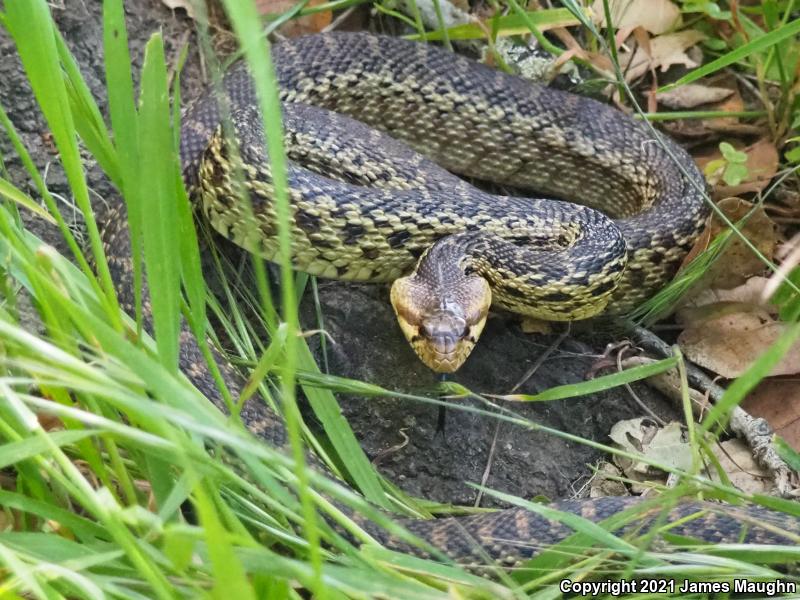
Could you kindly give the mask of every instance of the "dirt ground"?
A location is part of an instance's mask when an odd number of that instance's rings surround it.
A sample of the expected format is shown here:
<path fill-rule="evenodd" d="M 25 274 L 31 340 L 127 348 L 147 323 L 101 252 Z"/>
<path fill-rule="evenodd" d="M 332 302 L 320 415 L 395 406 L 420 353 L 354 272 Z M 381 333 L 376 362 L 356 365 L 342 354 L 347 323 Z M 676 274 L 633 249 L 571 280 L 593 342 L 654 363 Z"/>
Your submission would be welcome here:
<path fill-rule="evenodd" d="M 450 408 L 444 435 L 436 435 L 437 407 L 407 400 L 339 397 L 342 408 L 370 458 L 403 442 L 403 432 L 409 443 L 380 459 L 380 470 L 408 492 L 434 500 L 473 503 L 476 492 L 464 482 L 480 482 L 488 463 L 498 421 Z M 429 393 L 437 380 L 415 357 L 396 326 L 385 286 L 353 285 L 320 280 L 320 293 L 325 325 L 336 345 L 329 347 L 330 373 L 374 383 L 393 390 Z M 553 498 L 576 495 L 590 475 L 589 465 L 597 462 L 601 455 L 591 448 L 546 434 L 503 424 L 497 434 L 487 486 L 526 497 L 544 495 Z M 480 344 L 455 380 L 478 393 L 508 393 L 552 341 L 552 337 L 523 334 L 515 322 L 502 316 L 490 319 Z M 641 410 L 622 388 L 611 392 L 571 400 L 533 404 L 505 404 L 509 408 L 536 423 L 604 443 L 615 421 L 641 415 Z M 48 166 L 47 181 L 52 191 L 68 199 L 70 193 L 53 153 L 46 130 L 10 40 L 0 32 L 0 102 L 9 113 L 39 167 Z M 183 13 L 172 13 L 158 0 L 136 0 L 126 4 L 131 51 L 137 67 L 141 65 L 143 47 L 149 36 L 160 29 L 166 42 L 168 58 L 174 58 L 183 42 L 191 43 L 191 57 L 182 78 L 187 100 L 197 95 L 202 86 L 193 26 Z M 101 108 L 105 108 L 100 0 L 67 0 L 50 5 L 60 28 Z M 519 391 L 530 393 L 561 384 L 582 381 L 605 342 L 601 339 L 588 343 L 569 337 Z M 4 138 L 0 140 L 0 151 L 13 181 L 33 194 L 19 161 Z M 98 203 L 114 199 L 113 190 L 96 168 L 90 173 L 90 184 Z M 637 392 L 659 415 L 672 415 L 670 408 L 643 386 L 635 386 Z M 30 227 L 42 237 L 65 252 L 57 233 L 36 221 Z M 313 304 L 308 297 L 301 308 L 306 327 L 316 328 Z M 316 340 L 309 342 L 316 352 Z"/>

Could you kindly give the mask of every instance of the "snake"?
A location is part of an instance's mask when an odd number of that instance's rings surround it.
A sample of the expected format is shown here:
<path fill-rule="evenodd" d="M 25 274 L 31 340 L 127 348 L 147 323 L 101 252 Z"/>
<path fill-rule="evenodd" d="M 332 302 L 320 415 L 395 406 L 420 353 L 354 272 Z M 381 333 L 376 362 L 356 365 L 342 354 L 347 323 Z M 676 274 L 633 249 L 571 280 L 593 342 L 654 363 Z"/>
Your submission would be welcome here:
<path fill-rule="evenodd" d="M 283 41 L 273 46 L 272 58 L 279 87 L 287 165 L 292 266 L 319 276 L 353 281 L 392 282 L 391 298 L 403 332 L 426 365 L 442 372 L 455 371 L 464 361 L 478 338 L 490 306 L 550 320 L 577 320 L 604 312 L 623 312 L 653 293 L 672 276 L 697 237 L 707 216 L 702 178 L 688 154 L 671 140 L 604 103 L 527 81 L 430 45 L 366 33 L 325 33 Z M 270 260 L 280 255 L 275 191 L 255 85 L 242 62 L 192 104 L 182 117 L 180 148 L 182 175 L 196 208 L 218 233 Z M 433 519 L 392 518 L 416 543 L 336 500 L 330 501 L 375 541 L 394 550 L 428 558 L 442 558 L 473 567 L 516 566 L 575 533 L 565 520 L 527 508 L 512 508 L 474 515 Z M 638 519 L 617 533 L 644 533 L 657 524 L 675 535 L 713 543 L 797 544 L 800 540 L 800 519 L 762 506 L 683 500 L 668 506 L 626 496 L 556 501 L 549 508 L 597 522 L 638 506 Z M 125 208 L 120 202 L 107 218 L 103 230 L 104 246 L 123 310 L 135 314 L 133 262 Z M 195 338 L 185 325 L 180 338 L 180 370 L 223 413 L 228 408 Z M 250 397 L 239 414 L 249 431 L 263 442 L 282 449 L 288 445 L 283 419 L 260 399 Z M 502 196 L 482 191 L 457 175 L 544 193 L 545 199 Z M 234 396 L 241 391 L 241 376 L 221 355 L 214 353 L 226 384 Z M 145 328 L 152 329 L 149 301 L 142 302 Z M 326 469 L 311 452 L 307 455 L 314 468 Z"/>
<path fill-rule="evenodd" d="M 325 277 L 353 281 L 392 282 L 391 298 L 401 329 L 422 361 L 436 372 L 457 371 L 472 350 L 484 326 L 490 306 L 548 321 L 571 321 L 632 308 L 668 282 L 702 229 L 709 211 L 703 199 L 704 180 L 689 156 L 671 141 L 596 101 L 529 83 L 454 54 L 395 38 L 353 34 L 301 38 L 275 47 L 275 67 L 283 105 L 292 210 L 292 264 L 298 270 Z M 224 78 L 235 136 L 221 135 L 219 103 L 204 101 L 189 112 L 182 134 L 181 153 L 185 172 L 197 178 L 202 211 L 213 228 L 239 245 L 270 260 L 276 258 L 279 246 L 270 170 L 251 80 L 242 66 Z M 517 198 L 483 193 L 450 173 L 545 194 L 549 198 Z M 240 186 L 232 158 L 239 151 L 239 168 L 248 171 Z M 244 218 L 243 191 L 252 199 L 252 217 Z M 233 136 L 237 149 L 226 143 Z"/>

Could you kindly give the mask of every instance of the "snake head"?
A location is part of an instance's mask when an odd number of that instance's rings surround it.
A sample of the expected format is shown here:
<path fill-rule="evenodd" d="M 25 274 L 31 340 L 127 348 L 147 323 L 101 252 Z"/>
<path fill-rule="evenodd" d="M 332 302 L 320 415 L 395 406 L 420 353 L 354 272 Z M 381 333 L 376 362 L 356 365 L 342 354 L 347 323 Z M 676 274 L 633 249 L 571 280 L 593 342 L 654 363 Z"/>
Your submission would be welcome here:
<path fill-rule="evenodd" d="M 456 281 L 448 281 L 446 288 L 416 273 L 399 279 L 392 284 L 391 300 L 402 331 L 416 353 L 424 364 L 437 373 L 451 373 L 460 368 L 473 349 L 484 327 L 491 303 L 491 290 L 487 281 L 478 275 L 465 275 Z"/>

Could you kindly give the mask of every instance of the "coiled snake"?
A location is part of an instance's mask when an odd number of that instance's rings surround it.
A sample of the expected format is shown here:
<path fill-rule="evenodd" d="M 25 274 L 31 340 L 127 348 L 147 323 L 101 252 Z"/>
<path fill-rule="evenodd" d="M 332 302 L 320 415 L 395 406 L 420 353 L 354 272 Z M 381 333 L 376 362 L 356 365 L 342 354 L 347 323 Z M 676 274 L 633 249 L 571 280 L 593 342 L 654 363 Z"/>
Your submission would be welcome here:
<path fill-rule="evenodd" d="M 490 303 L 519 313 L 557 320 L 583 319 L 605 309 L 623 312 L 656 290 L 673 275 L 706 219 L 702 178 L 686 153 L 670 141 L 599 102 L 538 86 L 430 46 L 361 33 L 309 36 L 277 45 L 273 54 L 282 96 L 292 218 L 292 259 L 298 269 L 330 278 L 393 282 L 392 298 L 402 329 L 422 359 L 437 371 L 454 371 L 465 360 L 482 329 Z M 210 92 L 197 101 L 183 119 L 180 151 L 185 182 L 214 228 L 245 248 L 272 259 L 278 251 L 269 165 L 252 82 L 244 67 L 235 67 L 223 80 L 236 144 L 233 149 L 221 129 L 223 107 Z M 460 562 L 482 562 L 486 556 L 513 565 L 571 534 L 570 528 L 519 508 L 476 516 L 429 521 L 395 519 L 415 535 Z M 798 543 L 800 521 L 757 507 L 745 508 L 688 502 L 671 509 L 667 522 L 682 520 L 671 532 L 712 542 Z M 133 282 L 127 229 L 122 211 L 107 226 L 103 235 L 124 308 L 133 310 Z M 186 375 L 224 411 L 224 405 L 191 334 L 182 334 L 181 365 Z M 586 206 L 550 200 L 499 197 L 481 192 L 435 164 L 455 172 L 579 201 Z M 262 402 L 250 400 L 241 415 L 252 432 L 278 447 L 285 444 L 284 424 Z M 601 520 L 637 501 L 620 498 L 559 502 L 556 508 Z M 378 541 L 403 551 L 426 554 L 394 538 L 347 507 L 340 507 Z M 239 197 L 247 190 L 252 203 L 252 216 L 245 211 Z M 225 380 L 236 390 L 237 376 L 225 366 Z M 425 158 L 393 137 L 426 154 Z"/>

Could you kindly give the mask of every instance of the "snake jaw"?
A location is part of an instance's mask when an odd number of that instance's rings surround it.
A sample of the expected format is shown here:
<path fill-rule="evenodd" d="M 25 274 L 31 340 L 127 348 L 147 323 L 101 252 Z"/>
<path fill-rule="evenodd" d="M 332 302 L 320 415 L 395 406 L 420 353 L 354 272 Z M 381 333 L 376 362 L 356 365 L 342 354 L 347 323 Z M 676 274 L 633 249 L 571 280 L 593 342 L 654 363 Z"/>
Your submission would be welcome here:
<path fill-rule="evenodd" d="M 477 276 L 466 276 L 455 290 L 451 290 L 446 297 L 432 295 L 428 285 L 413 275 L 395 280 L 391 292 L 391 300 L 402 331 L 415 352 L 423 363 L 436 373 L 453 373 L 461 367 L 472 351 L 485 325 L 491 303 L 491 288 L 486 280 Z"/>

